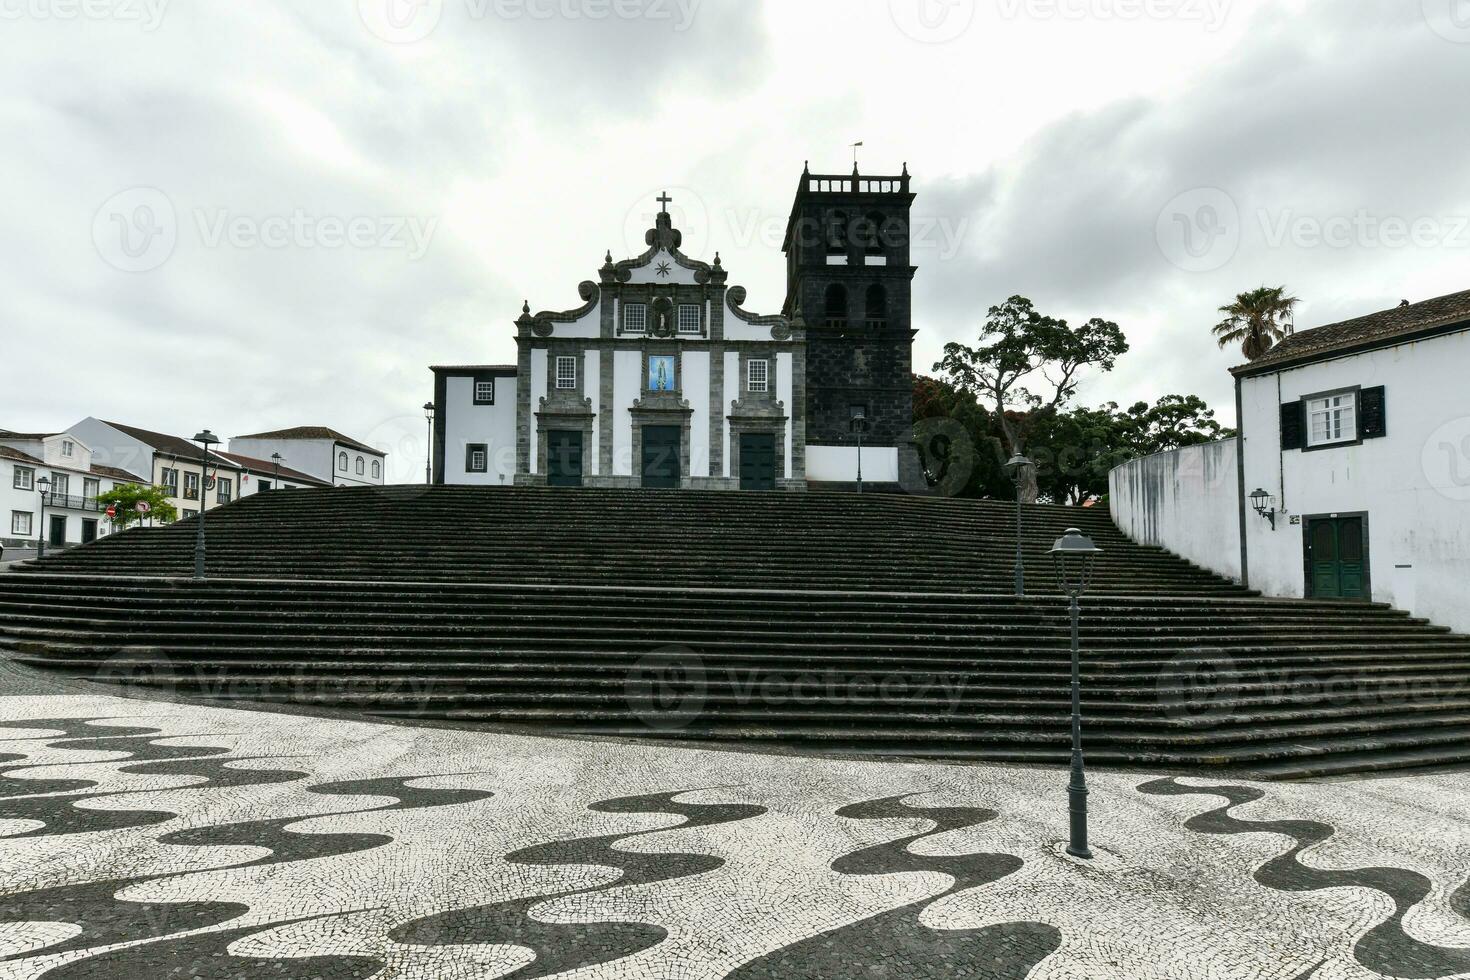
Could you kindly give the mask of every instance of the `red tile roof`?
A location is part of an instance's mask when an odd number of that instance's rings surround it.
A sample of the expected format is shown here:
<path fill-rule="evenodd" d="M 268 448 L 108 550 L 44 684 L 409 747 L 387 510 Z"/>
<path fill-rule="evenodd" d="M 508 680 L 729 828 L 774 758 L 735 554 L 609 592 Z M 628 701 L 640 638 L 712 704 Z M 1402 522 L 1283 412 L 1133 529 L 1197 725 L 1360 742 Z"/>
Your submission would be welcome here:
<path fill-rule="evenodd" d="M 328 427 L 322 426 L 299 426 L 297 427 L 239 436 L 234 437 L 239 439 L 280 440 L 330 440 L 358 450 L 386 457 L 385 453 Z"/>
<path fill-rule="evenodd" d="M 274 461 L 259 459 L 231 452 L 223 452 L 219 454 L 232 460 L 248 470 L 262 476 L 273 476 L 277 471 Z M 302 482 L 330 488 L 331 483 L 297 470 L 281 465 L 278 471 L 281 477 L 296 482 Z"/>

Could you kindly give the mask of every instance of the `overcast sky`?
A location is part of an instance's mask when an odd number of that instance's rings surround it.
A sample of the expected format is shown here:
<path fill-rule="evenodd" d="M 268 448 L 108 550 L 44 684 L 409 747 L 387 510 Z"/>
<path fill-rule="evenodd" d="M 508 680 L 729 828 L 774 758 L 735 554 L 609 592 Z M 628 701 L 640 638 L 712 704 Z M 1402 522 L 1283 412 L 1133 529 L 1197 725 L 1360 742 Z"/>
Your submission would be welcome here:
<path fill-rule="evenodd" d="M 524 298 L 536 309 L 570 309 L 610 248 L 616 259 L 640 252 L 658 192 L 668 189 L 688 253 L 721 258 L 757 312 L 779 312 L 785 289 L 780 237 L 804 159 L 818 172 L 848 172 L 857 139 L 864 172 L 914 174 L 916 370 L 928 371 L 946 340 L 972 339 L 986 307 L 1019 292 L 1055 316 L 1117 320 L 1134 347 L 1112 374 L 1086 379 L 1085 403 L 1198 393 L 1233 420 L 1229 368 L 1239 351 L 1219 351 L 1209 333 L 1218 306 L 1243 289 L 1281 283 L 1303 299 L 1297 324 L 1306 327 L 1470 287 L 1470 125 L 1470 0 L 1277 0 L 297 0 L 0 0 L 0 176 L 6 191 L 0 274 L 0 428 L 57 431 L 91 414 L 187 436 L 203 426 L 225 436 L 298 424 L 325 424 L 393 451 L 392 476 L 413 480 L 422 470 L 422 405 L 432 394 L 428 364 L 514 361 L 513 321 Z"/>

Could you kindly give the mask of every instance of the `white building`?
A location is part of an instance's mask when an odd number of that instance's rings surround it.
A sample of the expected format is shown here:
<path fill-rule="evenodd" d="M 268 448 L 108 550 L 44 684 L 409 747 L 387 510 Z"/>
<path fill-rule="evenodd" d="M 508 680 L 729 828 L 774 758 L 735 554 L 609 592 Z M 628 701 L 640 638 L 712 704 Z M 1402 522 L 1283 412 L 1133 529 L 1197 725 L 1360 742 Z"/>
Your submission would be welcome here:
<path fill-rule="evenodd" d="M 218 453 L 236 464 L 241 468 L 239 496 L 243 497 L 259 492 L 275 489 L 303 489 L 332 487 L 331 483 L 319 479 L 284 465 L 284 456 L 280 460 L 260 459 L 231 452 Z"/>
<path fill-rule="evenodd" d="M 1157 544 L 1272 596 L 1365 599 L 1385 602 L 1461 631 L 1470 632 L 1470 384 L 1470 295 L 1468 291 L 1294 334 L 1252 363 L 1235 369 L 1240 439 L 1132 461 L 1111 474 L 1110 505 L 1119 526 L 1137 540 Z"/>
<path fill-rule="evenodd" d="M 264 461 L 277 454 L 297 472 L 334 486 L 379 486 L 385 483 L 386 453 L 327 427 L 319 426 L 301 426 L 293 428 L 233 437 L 230 441 L 230 452 Z"/>
<path fill-rule="evenodd" d="M 94 461 L 91 447 L 73 433 L 32 434 L 0 431 L 0 521 L 0 543 L 15 548 L 33 547 L 44 533 L 49 547 L 61 547 L 89 542 L 110 532 L 110 526 L 96 498 L 120 484 L 140 482 L 129 473 Z M 48 487 L 43 498 L 42 486 Z"/>
<path fill-rule="evenodd" d="M 180 517 L 198 513 L 201 507 L 209 509 L 229 503 L 239 496 L 243 471 L 239 465 L 217 452 L 211 452 L 205 458 L 199 446 L 188 439 L 124 424 L 89 417 L 70 428 L 69 432 L 84 440 L 92 449 L 93 460 L 131 474 L 138 482 L 165 488 Z"/>

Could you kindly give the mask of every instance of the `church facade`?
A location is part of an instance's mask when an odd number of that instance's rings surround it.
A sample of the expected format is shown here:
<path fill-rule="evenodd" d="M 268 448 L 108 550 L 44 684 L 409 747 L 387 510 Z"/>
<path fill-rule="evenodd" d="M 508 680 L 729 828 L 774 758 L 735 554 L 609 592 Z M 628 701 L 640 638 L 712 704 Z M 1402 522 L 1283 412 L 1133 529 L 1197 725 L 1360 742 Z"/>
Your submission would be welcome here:
<path fill-rule="evenodd" d="M 595 280 L 580 283 L 581 307 L 533 314 L 527 303 L 515 323 L 516 364 L 434 367 L 433 479 L 435 483 L 764 490 L 856 485 L 895 490 L 910 483 L 917 466 L 909 441 L 912 418 L 909 210 L 913 198 L 906 166 L 900 176 L 802 175 L 786 230 L 787 297 L 779 315 L 745 310 L 746 290 L 729 282 L 718 252 L 709 262 L 684 254 L 664 196 L 643 254 L 617 262 L 608 252 Z"/>

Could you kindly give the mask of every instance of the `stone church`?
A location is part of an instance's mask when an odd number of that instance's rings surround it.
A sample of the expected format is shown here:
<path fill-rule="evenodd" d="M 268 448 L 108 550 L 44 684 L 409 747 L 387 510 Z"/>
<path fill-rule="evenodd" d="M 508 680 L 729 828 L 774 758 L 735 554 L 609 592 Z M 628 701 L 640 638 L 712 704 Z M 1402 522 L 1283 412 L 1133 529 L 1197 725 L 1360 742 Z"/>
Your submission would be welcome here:
<path fill-rule="evenodd" d="M 913 485 L 918 465 L 910 444 L 912 419 L 911 347 L 910 180 L 906 166 L 898 176 L 801 174 L 784 238 L 788 293 L 779 315 L 745 310 L 746 290 L 729 282 L 718 252 L 709 262 L 684 254 L 664 196 L 643 254 L 617 262 L 609 252 L 595 279 L 580 282 L 581 307 L 533 314 L 528 303 L 514 322 L 518 355 L 515 365 L 434 366 L 433 479 L 435 483 L 720 489 L 792 489 L 853 486 L 895 491 Z"/>

